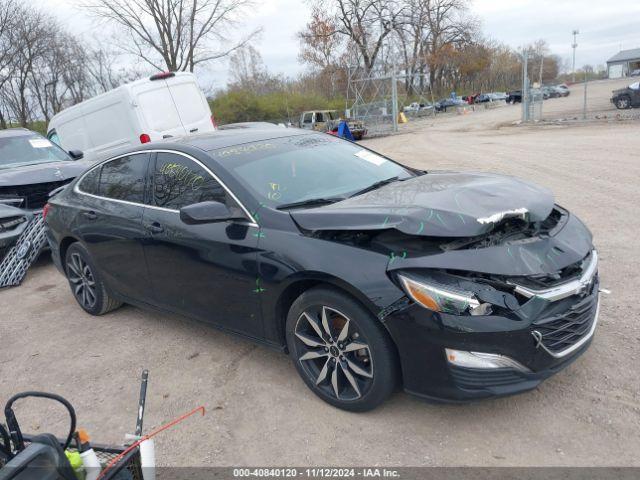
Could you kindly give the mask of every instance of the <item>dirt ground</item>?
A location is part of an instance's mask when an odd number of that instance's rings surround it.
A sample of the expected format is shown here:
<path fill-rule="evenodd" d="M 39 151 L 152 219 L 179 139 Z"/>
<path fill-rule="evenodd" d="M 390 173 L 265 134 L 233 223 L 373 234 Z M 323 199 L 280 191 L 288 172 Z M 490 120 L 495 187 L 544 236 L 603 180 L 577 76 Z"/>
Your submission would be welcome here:
<path fill-rule="evenodd" d="M 513 126 L 521 111 L 515 105 L 463 115 L 451 115 L 403 127 L 403 134 L 366 141 L 367 145 L 410 165 L 427 169 L 491 171 L 520 176 L 553 189 L 559 203 L 579 215 L 592 229 L 601 259 L 602 285 L 613 292 L 603 299 L 599 326 L 592 347 L 575 363 L 528 394 L 460 406 L 428 404 L 400 392 L 376 411 L 357 415 L 339 411 L 320 401 L 304 385 L 286 356 L 181 318 L 126 307 L 99 319 L 88 316 L 77 306 L 64 279 L 45 256 L 32 270 L 22 286 L 0 292 L 0 401 L 21 390 L 37 389 L 61 393 L 76 406 L 80 423 L 97 441 L 117 443 L 134 430 L 140 371 L 150 369 L 146 429 L 158 426 L 199 405 L 208 407 L 205 417 L 192 418 L 157 438 L 158 460 L 165 465 L 339 466 L 376 465 L 400 466 L 441 465 L 521 466 L 540 465 L 640 466 L 640 324 L 637 317 L 640 217 L 637 212 L 640 201 L 640 123 L 608 122 L 590 123 L 585 126 Z M 26 432 L 63 431 L 60 413 L 33 401 L 33 410 L 20 409 Z M 544 106 L 561 116 L 582 104 L 578 86 L 569 98 L 549 100 Z M 607 111 L 610 91 L 622 82 L 602 82 L 588 86 L 590 95 L 601 102 L 600 110 Z"/>

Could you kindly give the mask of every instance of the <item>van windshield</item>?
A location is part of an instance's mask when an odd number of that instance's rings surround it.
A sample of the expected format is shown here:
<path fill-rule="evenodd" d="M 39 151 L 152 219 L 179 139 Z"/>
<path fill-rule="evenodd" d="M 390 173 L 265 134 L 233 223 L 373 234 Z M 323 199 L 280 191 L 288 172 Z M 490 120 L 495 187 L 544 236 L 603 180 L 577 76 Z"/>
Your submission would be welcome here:
<path fill-rule="evenodd" d="M 34 134 L 32 135 L 19 135 L 7 137 L 0 137 L 0 169 L 12 168 L 12 167 L 62 161 L 73 161 L 61 148 L 39 135 Z"/>

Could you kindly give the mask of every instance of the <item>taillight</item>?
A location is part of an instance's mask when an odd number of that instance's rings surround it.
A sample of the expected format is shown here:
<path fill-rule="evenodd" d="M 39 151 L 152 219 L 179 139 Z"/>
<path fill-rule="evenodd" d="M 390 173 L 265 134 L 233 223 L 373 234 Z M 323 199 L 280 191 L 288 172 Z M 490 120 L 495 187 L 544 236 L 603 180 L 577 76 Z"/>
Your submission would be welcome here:
<path fill-rule="evenodd" d="M 43 220 L 47 218 L 46 217 L 51 207 L 52 206 L 48 203 L 46 203 L 43 208 L 42 212 Z"/>
<path fill-rule="evenodd" d="M 211 115 L 211 121 L 215 129 L 217 129 L 217 123 L 215 119 L 214 115 Z"/>
<path fill-rule="evenodd" d="M 142 134 L 141 134 L 139 138 L 141 143 L 143 144 L 145 143 L 149 143 L 151 140 L 150 136 L 148 134 L 144 133 Z"/>

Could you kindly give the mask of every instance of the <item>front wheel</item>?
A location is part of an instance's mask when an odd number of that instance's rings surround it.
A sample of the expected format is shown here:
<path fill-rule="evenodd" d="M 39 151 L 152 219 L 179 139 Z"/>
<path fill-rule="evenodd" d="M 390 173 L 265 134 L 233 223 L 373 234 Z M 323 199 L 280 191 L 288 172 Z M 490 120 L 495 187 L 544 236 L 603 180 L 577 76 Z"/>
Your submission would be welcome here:
<path fill-rule="evenodd" d="M 325 401 L 341 409 L 352 411 L 367 411 L 376 407 L 389 397 L 395 388 L 398 376 L 398 363 L 395 348 L 387 333 L 376 319 L 363 307 L 349 296 L 330 288 L 314 288 L 302 294 L 293 304 L 287 317 L 286 334 L 289 352 L 301 377 L 312 391 Z"/>

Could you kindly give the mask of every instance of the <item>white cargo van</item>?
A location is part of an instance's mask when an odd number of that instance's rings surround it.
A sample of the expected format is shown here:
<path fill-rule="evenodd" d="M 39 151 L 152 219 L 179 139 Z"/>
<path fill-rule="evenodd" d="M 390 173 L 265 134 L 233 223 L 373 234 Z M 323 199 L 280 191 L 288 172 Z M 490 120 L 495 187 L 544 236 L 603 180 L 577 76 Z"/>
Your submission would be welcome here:
<path fill-rule="evenodd" d="M 166 72 L 144 79 L 129 83 L 68 108 L 55 115 L 48 125 L 47 138 L 59 145 L 66 151 L 79 150 L 90 160 L 124 146 L 132 145 L 167 138 L 213 131 L 216 129 L 206 98 L 196 82 L 196 78 L 192 73 L 180 72 Z"/>

